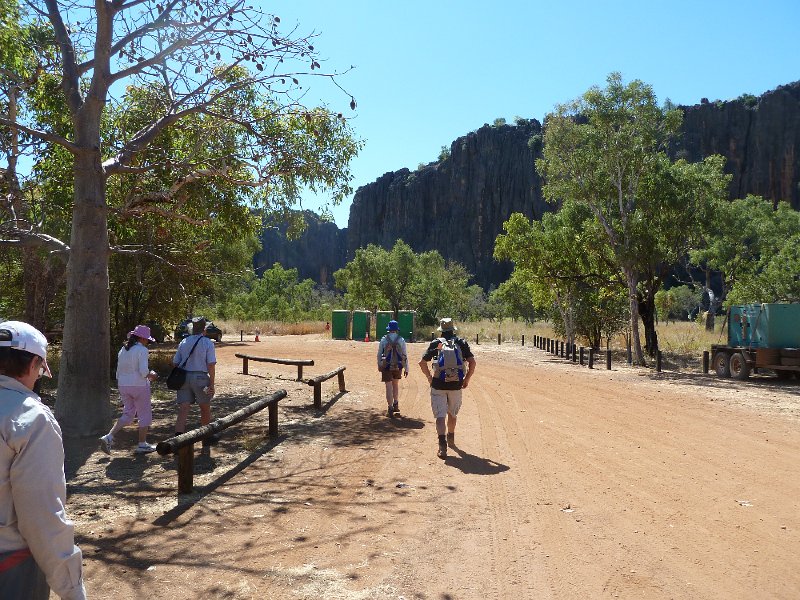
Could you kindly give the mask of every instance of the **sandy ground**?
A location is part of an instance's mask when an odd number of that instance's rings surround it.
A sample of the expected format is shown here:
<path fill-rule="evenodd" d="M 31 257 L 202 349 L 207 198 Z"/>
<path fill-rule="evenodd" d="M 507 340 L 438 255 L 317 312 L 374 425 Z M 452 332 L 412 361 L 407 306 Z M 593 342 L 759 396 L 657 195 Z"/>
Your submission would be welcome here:
<path fill-rule="evenodd" d="M 800 382 L 758 377 L 744 384 L 697 373 L 658 373 L 618 366 L 589 370 L 532 348 L 509 344 L 474 346 L 479 369 L 465 395 L 454 448 L 446 460 L 439 460 L 427 384 L 416 363 L 426 344 L 410 344 L 411 375 L 401 383 L 401 419 L 386 418 L 384 392 L 375 364 L 376 343 L 334 341 L 314 335 L 262 338 L 261 343 L 227 340 L 218 346 L 218 397 L 213 401 L 216 418 L 280 388 L 289 394 L 280 404 L 280 438 L 266 439 L 266 413 L 230 429 L 208 456 L 197 450 L 194 493 L 179 498 L 174 458 L 133 455 L 134 429 L 121 434 L 111 458 L 97 451 L 95 442 L 68 443 L 69 514 L 73 518 L 84 557 L 86 583 L 90 598 L 168 598 L 415 599 L 751 599 L 800 597 Z M 234 353 L 316 360 L 303 374 L 310 377 L 346 364 L 346 393 L 340 394 L 333 378 L 323 386 L 323 409 L 313 409 L 311 387 L 295 381 L 295 367 L 251 363 L 247 377 Z M 157 393 L 155 439 L 167 438 L 173 426 L 173 406 L 165 389 Z"/>

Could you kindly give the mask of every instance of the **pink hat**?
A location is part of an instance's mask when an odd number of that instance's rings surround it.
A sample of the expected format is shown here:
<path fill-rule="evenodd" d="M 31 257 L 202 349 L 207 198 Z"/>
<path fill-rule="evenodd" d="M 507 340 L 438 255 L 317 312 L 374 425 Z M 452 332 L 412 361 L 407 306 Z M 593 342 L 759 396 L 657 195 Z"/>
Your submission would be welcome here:
<path fill-rule="evenodd" d="M 155 339 L 151 335 L 151 331 L 149 327 L 141 324 L 136 326 L 134 330 L 129 333 L 129 337 L 132 335 L 141 338 L 147 339 L 152 342 L 155 342 Z"/>
<path fill-rule="evenodd" d="M 44 335 L 36 328 L 26 323 L 18 321 L 5 321 L 0 324 L 0 332 L 5 333 L 0 338 L 0 346 L 10 347 L 17 350 L 22 350 L 41 357 L 43 361 L 44 374 L 48 377 L 52 376 L 46 360 L 48 343 Z"/>

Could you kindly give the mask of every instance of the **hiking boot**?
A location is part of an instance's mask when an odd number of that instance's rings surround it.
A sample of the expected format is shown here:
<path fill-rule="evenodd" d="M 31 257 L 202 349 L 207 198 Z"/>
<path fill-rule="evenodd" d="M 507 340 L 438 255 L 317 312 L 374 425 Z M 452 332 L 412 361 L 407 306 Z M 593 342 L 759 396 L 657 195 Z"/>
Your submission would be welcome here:
<path fill-rule="evenodd" d="M 393 407 L 389 406 L 387 410 L 387 414 L 389 418 L 393 417 L 394 415 Z"/>
<path fill-rule="evenodd" d="M 450 448 L 454 448 L 455 447 L 454 436 L 454 432 L 450 432 L 446 434 L 446 438 L 447 444 Z"/>
<path fill-rule="evenodd" d="M 100 449 L 106 454 L 110 455 L 113 445 L 113 436 L 108 434 L 99 438 L 100 444 Z"/>
<path fill-rule="evenodd" d="M 138 454 L 142 454 L 151 453 L 157 450 L 155 445 L 143 442 L 144 443 L 139 443 L 134 452 Z"/>
<path fill-rule="evenodd" d="M 202 439 L 202 445 L 204 447 L 217 445 L 220 440 L 220 436 L 217 434 L 211 434 Z"/>
<path fill-rule="evenodd" d="M 437 457 L 444 459 L 447 457 L 447 444 L 445 443 L 439 443 L 439 448 L 437 453 Z"/>
<path fill-rule="evenodd" d="M 391 412 L 399 412 L 399 408 L 398 403 L 394 403 L 391 410 L 393 411 Z"/>

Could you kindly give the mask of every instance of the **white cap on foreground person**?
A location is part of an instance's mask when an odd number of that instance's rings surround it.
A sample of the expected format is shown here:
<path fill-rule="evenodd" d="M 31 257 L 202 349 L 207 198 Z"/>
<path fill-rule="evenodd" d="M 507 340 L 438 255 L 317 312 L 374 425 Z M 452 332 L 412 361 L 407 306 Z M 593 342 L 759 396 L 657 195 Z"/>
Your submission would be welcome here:
<path fill-rule="evenodd" d="M 84 600 L 86 595 L 82 579 L 82 557 L 80 549 L 74 544 L 74 529 L 65 512 L 66 492 L 63 443 L 60 427 L 50 410 L 33 391 L 36 381 L 43 375 L 50 377 L 51 373 L 46 360 L 47 342 L 43 334 L 29 324 L 18 321 L 0 322 L 0 599 L 47 600 L 51 588 L 59 597 L 69 600 Z"/>

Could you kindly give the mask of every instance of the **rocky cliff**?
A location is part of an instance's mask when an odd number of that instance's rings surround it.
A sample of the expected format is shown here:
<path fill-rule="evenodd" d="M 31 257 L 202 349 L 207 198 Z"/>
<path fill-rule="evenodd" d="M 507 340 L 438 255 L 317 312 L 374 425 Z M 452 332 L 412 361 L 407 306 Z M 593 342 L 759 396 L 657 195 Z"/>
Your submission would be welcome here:
<path fill-rule="evenodd" d="M 284 268 L 297 268 L 300 281 L 309 278 L 323 285 L 333 285 L 333 272 L 346 264 L 346 229 L 340 230 L 334 223 L 321 220 L 317 215 L 309 211 L 303 211 L 303 216 L 307 225 L 303 234 L 296 240 L 286 240 L 286 225 L 265 228 L 261 235 L 262 249 L 254 258 L 254 267 L 257 274 L 269 268 L 278 261 Z"/>
<path fill-rule="evenodd" d="M 357 190 L 350 211 L 347 232 L 348 257 L 352 257 L 356 249 L 371 243 L 390 248 L 399 237 L 417 251 L 438 250 L 444 257 L 462 263 L 478 283 L 485 286 L 503 281 L 510 272 L 510 264 L 497 264 L 492 257 L 495 239 L 502 230 L 502 224 L 514 212 L 521 212 L 530 217 L 540 218 L 546 207 L 534 161 L 541 153 L 541 124 L 532 119 L 516 125 L 485 126 L 452 142 L 449 157 L 413 171 L 406 169 L 388 173 Z"/>
<path fill-rule="evenodd" d="M 684 112 L 683 135 L 674 148 L 676 154 L 694 163 L 711 154 L 720 154 L 726 158 L 726 171 L 733 176 L 730 185 L 730 198 L 743 198 L 749 193 L 776 201 L 784 200 L 800 211 L 800 89 L 800 82 L 795 82 L 766 93 L 758 98 L 746 95 L 729 102 L 709 102 L 705 100 L 698 105 L 682 108 Z"/>
<path fill-rule="evenodd" d="M 492 256 L 495 237 L 502 232 L 502 224 L 513 211 L 538 219 L 548 207 L 541 194 L 541 183 L 533 163 L 541 154 L 542 127 L 537 120 L 529 120 L 514 125 L 485 126 L 453 142 L 447 157 L 413 171 L 406 169 L 387 173 L 357 190 L 350 211 L 348 229 L 339 230 L 329 223 L 313 223 L 299 241 L 286 243 L 268 232 L 261 264 L 269 266 L 275 261 L 300 269 L 301 276 L 329 283 L 331 274 L 353 256 L 356 249 L 371 243 L 390 248 L 399 237 L 418 252 L 436 249 L 446 258 L 460 262 L 474 275 L 474 281 L 486 288 L 506 280 L 512 266 L 495 262 Z M 697 106 L 681 107 L 684 112 L 683 134 L 670 150 L 672 155 L 696 162 L 711 154 L 720 154 L 727 158 L 726 170 L 733 175 L 730 187 L 731 199 L 753 194 L 790 202 L 796 210 L 800 207 L 800 81 L 770 91 L 758 98 L 749 95 L 730 102 L 702 102 Z"/>

